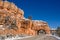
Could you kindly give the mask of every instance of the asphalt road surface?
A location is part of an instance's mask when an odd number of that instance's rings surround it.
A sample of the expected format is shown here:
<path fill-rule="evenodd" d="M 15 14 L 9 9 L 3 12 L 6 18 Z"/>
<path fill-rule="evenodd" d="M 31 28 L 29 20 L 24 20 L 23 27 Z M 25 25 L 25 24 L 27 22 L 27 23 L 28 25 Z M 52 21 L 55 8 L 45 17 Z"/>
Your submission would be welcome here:
<path fill-rule="evenodd" d="M 18 36 L 14 38 L 13 38 L 1 39 L 2 40 L 60 40 L 60 37 L 59 39 L 53 35 L 43 34 L 39 34 L 41 35 L 33 36 L 25 36 L 21 37 L 23 36 L 18 37 Z"/>
<path fill-rule="evenodd" d="M 28 38 L 20 39 L 21 40 L 58 40 L 58 39 L 54 37 L 49 35 L 43 35 L 45 34 L 41 35 L 40 35 Z"/>

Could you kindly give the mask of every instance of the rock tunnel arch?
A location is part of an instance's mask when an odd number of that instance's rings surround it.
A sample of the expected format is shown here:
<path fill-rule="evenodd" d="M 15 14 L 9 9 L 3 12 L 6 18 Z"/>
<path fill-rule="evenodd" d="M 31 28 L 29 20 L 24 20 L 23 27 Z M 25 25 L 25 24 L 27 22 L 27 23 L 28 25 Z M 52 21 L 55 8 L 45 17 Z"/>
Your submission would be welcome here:
<path fill-rule="evenodd" d="M 37 31 L 38 36 L 39 35 L 42 34 L 46 34 L 46 31 L 43 29 L 41 29 Z"/>

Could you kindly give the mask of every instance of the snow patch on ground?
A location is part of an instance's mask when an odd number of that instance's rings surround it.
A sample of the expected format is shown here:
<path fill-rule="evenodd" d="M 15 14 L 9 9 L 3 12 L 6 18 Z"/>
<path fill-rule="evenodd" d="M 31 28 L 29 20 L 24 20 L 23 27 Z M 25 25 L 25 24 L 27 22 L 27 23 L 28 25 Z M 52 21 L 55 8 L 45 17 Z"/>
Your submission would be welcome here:
<path fill-rule="evenodd" d="M 33 36 L 27 36 L 25 37 L 17 37 L 7 38 L 4 40 L 15 40 L 20 39 L 29 38 Z"/>
<path fill-rule="evenodd" d="M 60 40 L 60 37 L 54 35 L 52 36 Z"/>
<path fill-rule="evenodd" d="M 60 37 L 53 35 L 49 35 L 52 36 L 58 39 L 59 40 L 60 40 Z"/>

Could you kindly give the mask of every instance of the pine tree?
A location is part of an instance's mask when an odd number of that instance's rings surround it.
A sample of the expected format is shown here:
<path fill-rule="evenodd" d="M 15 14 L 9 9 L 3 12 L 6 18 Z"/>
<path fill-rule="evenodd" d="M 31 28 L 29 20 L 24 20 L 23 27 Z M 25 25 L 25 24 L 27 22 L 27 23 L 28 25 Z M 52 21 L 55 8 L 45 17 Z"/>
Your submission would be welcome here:
<path fill-rule="evenodd" d="M 57 31 L 56 32 L 59 37 L 60 37 L 60 25 L 58 28 L 57 26 Z"/>

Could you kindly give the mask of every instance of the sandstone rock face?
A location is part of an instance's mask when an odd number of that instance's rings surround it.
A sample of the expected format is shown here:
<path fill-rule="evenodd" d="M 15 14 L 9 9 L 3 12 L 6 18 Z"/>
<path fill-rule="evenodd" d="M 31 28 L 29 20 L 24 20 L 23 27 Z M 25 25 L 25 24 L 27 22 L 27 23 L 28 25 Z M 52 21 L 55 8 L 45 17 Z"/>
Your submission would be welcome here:
<path fill-rule="evenodd" d="M 0 1 L 0 35 L 5 35 L 9 34 L 16 35 L 23 34 L 32 35 L 36 35 L 41 32 L 40 31 L 40 30 L 44 30 L 45 33 L 50 34 L 50 29 L 47 23 L 43 21 L 39 21 L 27 19 L 28 20 L 24 19 L 24 14 L 23 10 L 19 9 L 16 5 L 7 1 Z M 42 31 L 42 33 L 43 33 L 43 32 Z"/>
<path fill-rule="evenodd" d="M 47 23 L 47 22 L 40 20 L 34 20 L 33 23 L 34 27 L 32 27 L 32 29 L 40 31 L 41 30 L 45 31 L 45 33 L 50 34 L 50 29 Z"/>

